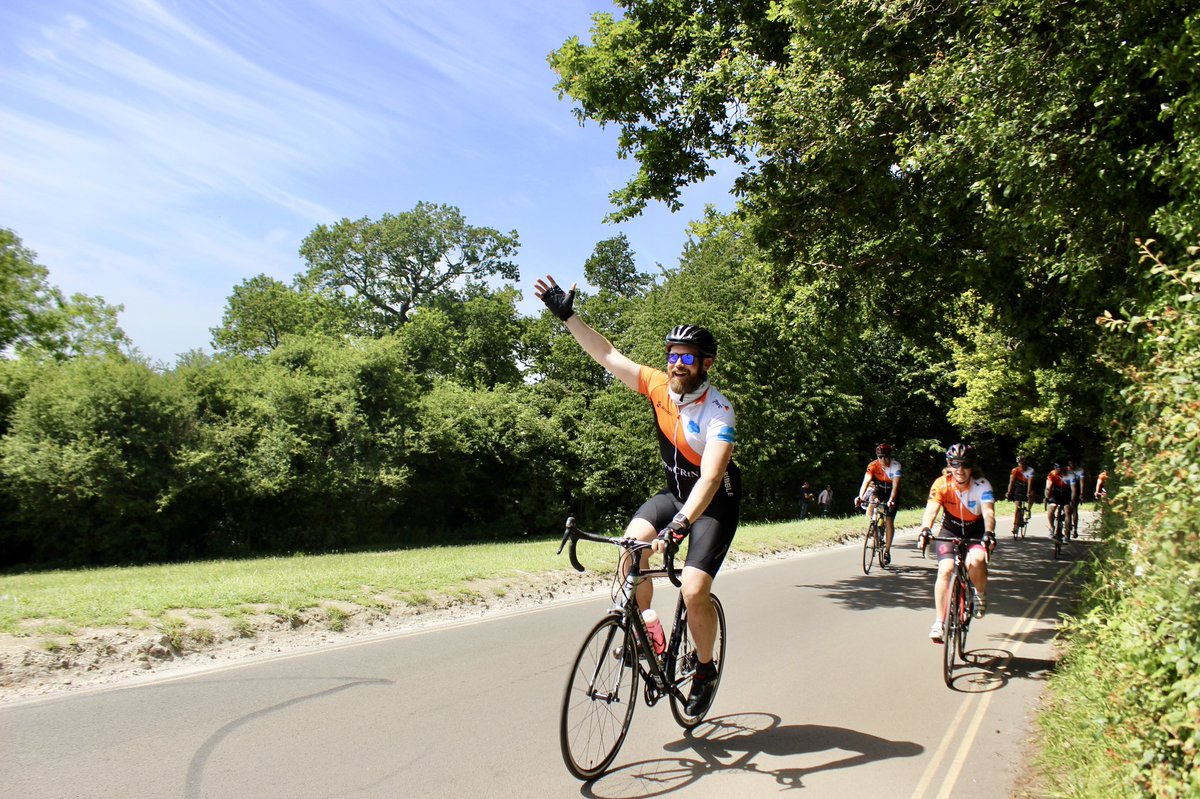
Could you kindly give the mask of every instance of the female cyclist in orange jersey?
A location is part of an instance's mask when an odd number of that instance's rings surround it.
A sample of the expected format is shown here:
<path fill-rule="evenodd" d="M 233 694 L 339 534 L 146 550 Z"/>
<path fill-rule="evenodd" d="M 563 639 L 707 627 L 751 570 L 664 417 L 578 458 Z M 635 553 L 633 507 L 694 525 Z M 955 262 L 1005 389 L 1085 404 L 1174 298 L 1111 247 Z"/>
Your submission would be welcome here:
<path fill-rule="evenodd" d="M 988 555 L 995 545 L 994 494 L 990 483 L 977 469 L 974 449 L 969 445 L 960 443 L 952 446 L 946 451 L 947 471 L 932 484 L 923 518 L 920 539 L 923 543 L 932 535 L 930 527 L 939 510 L 944 510 L 940 535 L 944 537 L 962 537 L 972 541 L 966 561 L 969 576 L 976 592 L 976 616 L 981 617 L 987 610 L 986 592 L 988 573 Z M 945 600 L 954 567 L 954 544 L 938 541 L 937 545 L 938 569 L 934 590 L 936 618 L 928 636 L 935 643 L 942 643 Z"/>

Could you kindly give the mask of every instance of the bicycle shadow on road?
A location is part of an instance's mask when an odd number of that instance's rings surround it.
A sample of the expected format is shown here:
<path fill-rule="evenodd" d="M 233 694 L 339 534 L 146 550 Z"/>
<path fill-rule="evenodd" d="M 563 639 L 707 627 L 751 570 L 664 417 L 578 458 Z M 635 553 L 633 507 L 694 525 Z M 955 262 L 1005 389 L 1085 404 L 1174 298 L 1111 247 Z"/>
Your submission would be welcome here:
<path fill-rule="evenodd" d="M 785 789 L 803 788 L 803 776 L 819 772 L 850 768 L 893 758 L 919 756 L 925 748 L 914 742 L 894 741 L 849 729 L 814 724 L 784 725 L 777 715 L 766 713 L 742 713 L 718 717 L 704 722 L 679 740 L 665 745 L 665 750 L 682 753 L 680 757 L 649 760 L 627 764 L 582 787 L 583 795 L 600 799 L 661 796 L 684 788 L 707 776 L 735 771 L 759 774 Z M 775 758 L 783 758 L 782 765 L 772 763 Z"/>
<path fill-rule="evenodd" d="M 833 583 L 796 585 L 798 589 L 823 591 L 825 595 L 846 607 L 856 610 L 869 610 L 882 607 L 919 609 L 932 608 L 932 589 L 937 567 L 936 557 L 931 553 L 924 559 L 913 547 L 913 539 L 898 537 L 892 549 L 894 563 L 886 570 L 874 569 L 870 575 L 864 575 L 858 563 L 847 556 L 847 575 Z M 1085 558 L 1093 542 L 1077 540 L 1070 543 L 1071 561 L 1053 561 L 1049 540 L 1028 538 L 1014 542 L 1001 540 L 991 562 L 988 593 L 994 611 L 1014 613 L 1029 607 L 1056 578 L 1060 571 Z"/>
<path fill-rule="evenodd" d="M 1016 657 L 1009 650 L 977 648 L 966 651 L 966 665 L 956 672 L 951 683 L 951 689 L 963 693 L 984 693 L 1001 689 L 1013 679 L 1024 679 L 1045 680 L 1056 665 L 1052 659 Z"/>

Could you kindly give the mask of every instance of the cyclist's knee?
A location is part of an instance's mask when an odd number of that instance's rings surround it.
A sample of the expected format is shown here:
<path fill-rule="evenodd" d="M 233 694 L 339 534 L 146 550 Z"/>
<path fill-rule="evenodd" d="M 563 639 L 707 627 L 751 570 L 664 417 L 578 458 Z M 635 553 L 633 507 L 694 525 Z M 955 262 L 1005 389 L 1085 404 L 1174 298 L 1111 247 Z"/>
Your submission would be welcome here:
<path fill-rule="evenodd" d="M 657 535 L 657 531 L 649 521 L 639 518 L 632 518 L 628 524 L 625 531 L 625 536 L 643 541 L 650 541 Z"/>
<path fill-rule="evenodd" d="M 712 577 L 702 570 L 692 567 L 685 567 L 681 575 L 681 593 L 687 606 L 691 608 L 694 602 L 708 599 L 711 593 Z"/>

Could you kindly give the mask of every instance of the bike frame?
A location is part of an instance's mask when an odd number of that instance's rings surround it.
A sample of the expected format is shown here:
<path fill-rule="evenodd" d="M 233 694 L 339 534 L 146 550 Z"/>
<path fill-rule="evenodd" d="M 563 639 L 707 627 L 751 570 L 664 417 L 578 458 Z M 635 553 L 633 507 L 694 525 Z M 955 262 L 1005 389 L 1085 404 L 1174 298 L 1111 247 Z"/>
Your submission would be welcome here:
<path fill-rule="evenodd" d="M 580 539 L 616 545 L 624 551 L 620 559 L 629 558 L 630 567 L 607 615 L 624 618 L 624 629 L 633 631 L 637 651 L 647 656 L 635 658 L 632 666 L 639 669 L 645 686 L 644 698 L 647 706 L 653 706 L 664 696 L 674 696 L 678 702 L 687 702 L 680 686 L 693 675 L 674 675 L 674 670 L 683 636 L 686 610 L 682 594 L 678 598 L 667 646 L 661 656 L 655 653 L 636 599 L 636 587 L 645 579 L 667 578 L 676 588 L 680 586 L 672 555 L 665 558 L 664 567 L 656 569 L 642 569 L 641 554 L 652 545 L 635 539 L 604 536 L 581 531 L 574 527 L 573 519 L 568 519 L 568 529 L 563 542 L 569 535 L 571 540 L 570 558 L 574 567 L 580 571 L 584 571 L 575 554 L 575 543 Z M 596 674 L 592 678 L 592 690 L 595 690 Z"/>

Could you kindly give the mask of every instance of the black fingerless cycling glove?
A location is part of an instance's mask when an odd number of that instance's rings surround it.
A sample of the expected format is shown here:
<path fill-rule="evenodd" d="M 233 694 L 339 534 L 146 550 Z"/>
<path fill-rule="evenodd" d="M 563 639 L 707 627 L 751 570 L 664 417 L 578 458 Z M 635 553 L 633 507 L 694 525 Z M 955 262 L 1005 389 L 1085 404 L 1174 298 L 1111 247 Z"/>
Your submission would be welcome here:
<path fill-rule="evenodd" d="M 541 300 L 556 317 L 565 322 L 574 314 L 573 303 L 576 291 L 573 287 L 570 292 L 564 292 L 562 288 L 556 285 L 549 289 L 542 295 Z"/>

